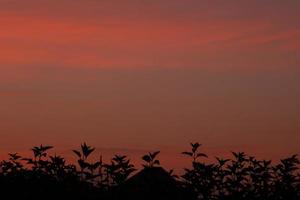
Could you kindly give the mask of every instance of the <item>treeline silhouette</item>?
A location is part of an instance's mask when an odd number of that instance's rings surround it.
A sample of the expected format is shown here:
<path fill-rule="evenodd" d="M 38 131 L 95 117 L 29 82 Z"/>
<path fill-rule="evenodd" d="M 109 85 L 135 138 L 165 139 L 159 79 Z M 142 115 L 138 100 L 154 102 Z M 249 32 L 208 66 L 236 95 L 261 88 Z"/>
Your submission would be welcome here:
<path fill-rule="evenodd" d="M 90 161 L 90 155 L 96 150 L 84 142 L 79 150 L 73 150 L 77 160 L 77 164 L 68 164 L 64 158 L 58 155 L 48 155 L 48 151 L 54 147 L 41 145 L 32 148 L 33 156 L 29 158 L 20 156 L 16 154 L 9 154 L 9 158 L 0 162 L 0 191 L 1 199 L 23 199 L 27 200 L 44 199 L 85 199 L 90 200 L 99 199 L 168 199 L 173 200 L 177 199 L 192 200 L 200 199 L 209 200 L 300 200 L 300 175 L 298 169 L 300 163 L 296 154 L 284 159 L 276 164 L 272 164 L 271 160 L 260 160 L 241 152 L 232 152 L 232 159 L 217 158 L 214 164 L 202 162 L 202 157 L 207 157 L 207 155 L 199 151 L 200 143 L 191 143 L 191 150 L 181 153 L 190 158 L 192 168 L 184 169 L 183 175 L 179 176 L 174 174 L 172 170 L 168 172 L 160 166 L 160 162 L 157 158 L 159 151 L 142 156 L 144 162 L 143 169 L 138 171 L 126 156 L 116 155 L 107 163 L 102 162 L 102 156 L 96 161 Z"/>

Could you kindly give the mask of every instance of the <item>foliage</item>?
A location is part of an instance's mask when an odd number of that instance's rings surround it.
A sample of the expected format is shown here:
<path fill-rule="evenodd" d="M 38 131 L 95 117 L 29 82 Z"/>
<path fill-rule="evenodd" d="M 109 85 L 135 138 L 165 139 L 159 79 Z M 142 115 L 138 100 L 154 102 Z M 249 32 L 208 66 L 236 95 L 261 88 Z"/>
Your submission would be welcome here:
<path fill-rule="evenodd" d="M 150 152 L 146 155 L 145 155 L 141 158 L 147 163 L 142 166 L 147 167 L 151 168 L 157 166 L 161 165 L 160 164 L 160 161 L 156 159 L 156 157 L 160 152 L 161 151 L 157 151 L 152 153 Z"/>
<path fill-rule="evenodd" d="M 295 200 L 300 198 L 298 166 L 300 163 L 297 154 L 283 160 L 278 164 L 273 166 L 271 160 L 257 160 L 255 157 L 246 155 L 244 152 L 232 152 L 233 158 L 229 159 L 216 158 L 216 163 L 212 164 L 208 164 L 198 161 L 198 157 L 208 157 L 202 153 L 198 153 L 198 149 L 201 145 L 191 143 L 192 149 L 190 152 L 183 152 L 184 155 L 187 155 L 192 158 L 192 169 L 185 169 L 185 173 L 182 177 L 183 187 L 191 189 L 195 193 L 196 199 L 216 200 L 221 199 L 248 200 L 275 200 L 284 199 Z"/>
<path fill-rule="evenodd" d="M 57 198 L 78 199 L 113 199 L 118 188 L 122 187 L 136 170 L 126 155 L 115 155 L 108 163 L 104 163 L 100 154 L 98 161 L 91 161 L 90 155 L 95 153 L 95 148 L 83 143 L 78 150 L 72 150 L 77 158 L 77 164 L 68 164 L 64 158 L 55 154 L 50 156 L 49 151 L 54 147 L 41 145 L 32 148 L 32 157 L 23 157 L 16 153 L 10 153 L 8 159 L 0 162 L 0 187 L 2 190 L 2 196 L 8 196 L 12 199 L 53 199 Z M 296 154 L 284 159 L 275 165 L 269 160 L 260 160 L 243 152 L 232 152 L 232 158 L 220 158 L 216 157 L 214 163 L 203 162 L 208 156 L 200 151 L 201 144 L 197 143 L 191 143 L 191 150 L 181 153 L 191 159 L 191 168 L 185 168 L 182 176 L 175 175 L 173 170 L 170 170 L 169 175 L 180 187 L 185 195 L 184 199 L 227 200 L 279 200 L 281 199 L 292 200 L 300 199 L 300 176 L 298 167 L 300 162 Z M 142 158 L 145 163 L 143 166 L 147 169 L 154 169 L 160 167 L 160 162 L 157 157 L 161 151 L 146 154 Z"/>

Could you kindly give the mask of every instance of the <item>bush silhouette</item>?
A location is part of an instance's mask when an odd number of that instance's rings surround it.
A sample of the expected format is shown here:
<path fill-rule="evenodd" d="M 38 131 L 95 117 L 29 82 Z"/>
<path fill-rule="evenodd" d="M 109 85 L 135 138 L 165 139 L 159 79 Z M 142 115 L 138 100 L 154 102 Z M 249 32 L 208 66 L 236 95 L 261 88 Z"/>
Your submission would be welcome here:
<path fill-rule="evenodd" d="M 77 164 L 68 164 L 61 155 L 49 155 L 48 151 L 54 147 L 41 145 L 32 148 L 32 157 L 23 157 L 16 153 L 10 153 L 8 159 L 0 162 L 0 185 L 2 197 L 13 199 L 134 199 L 179 199 L 232 200 L 300 200 L 300 176 L 298 167 L 300 163 L 297 155 L 293 155 L 274 164 L 269 160 L 260 160 L 241 152 L 232 152 L 232 158 L 217 158 L 213 164 L 204 162 L 207 155 L 199 151 L 202 144 L 196 143 L 191 143 L 191 150 L 181 153 L 191 159 L 191 168 L 184 169 L 184 173 L 180 177 L 172 171 L 168 172 L 162 168 L 157 157 L 161 151 L 153 152 L 143 156 L 142 159 L 145 163 L 140 171 L 135 174 L 136 168 L 125 155 L 115 155 L 108 163 L 104 163 L 101 155 L 98 161 L 91 161 L 90 156 L 96 150 L 84 142 L 78 150 L 73 150 L 77 160 Z"/>

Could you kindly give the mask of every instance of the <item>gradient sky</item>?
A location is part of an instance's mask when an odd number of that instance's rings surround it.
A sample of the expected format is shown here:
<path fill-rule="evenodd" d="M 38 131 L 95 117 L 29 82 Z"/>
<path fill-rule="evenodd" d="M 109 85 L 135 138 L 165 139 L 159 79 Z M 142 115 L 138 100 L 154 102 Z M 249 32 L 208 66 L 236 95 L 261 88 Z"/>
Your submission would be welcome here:
<path fill-rule="evenodd" d="M 0 154 L 16 151 L 27 151 L 32 145 L 45 144 L 55 145 L 61 152 L 68 151 L 85 141 L 107 152 L 116 152 L 120 150 L 132 155 L 158 149 L 165 151 L 165 156 L 178 160 L 174 153 L 187 149 L 189 141 L 198 141 L 204 144 L 203 150 L 214 155 L 221 155 L 231 150 L 244 150 L 262 156 L 274 158 L 300 152 L 300 0 L 294 0 L 141 0 L 25 0 L 0 0 Z M 167 165 L 177 165 L 174 161 L 166 160 Z"/>

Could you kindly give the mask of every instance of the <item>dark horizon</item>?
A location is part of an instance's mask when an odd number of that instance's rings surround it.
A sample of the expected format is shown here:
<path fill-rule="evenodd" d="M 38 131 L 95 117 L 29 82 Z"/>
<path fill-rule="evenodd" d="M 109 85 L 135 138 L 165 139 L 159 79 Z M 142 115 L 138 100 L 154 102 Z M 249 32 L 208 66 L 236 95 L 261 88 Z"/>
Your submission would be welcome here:
<path fill-rule="evenodd" d="M 231 152 L 231 158 L 215 157 L 214 163 L 208 163 L 203 160 L 209 156 L 203 152 L 201 143 L 190 143 L 190 148 L 180 153 L 189 159 L 190 167 L 184 168 L 182 174 L 177 173 L 172 169 L 167 171 L 161 164 L 160 151 L 149 152 L 140 158 L 143 162 L 142 168 L 137 168 L 125 154 L 114 155 L 108 162 L 103 161 L 102 156 L 95 160 L 91 160 L 91 155 L 95 152 L 95 148 L 85 143 L 81 144 L 79 148 L 72 150 L 73 154 L 77 157 L 77 164 L 67 163 L 64 157 L 57 154 L 51 155 L 49 151 L 55 147 L 45 145 L 35 146 L 31 149 L 32 155 L 28 157 L 24 157 L 17 154 L 9 154 L 9 159 L 0 161 L 0 180 L 1 196 L 13 199 L 20 198 L 25 200 L 46 199 L 78 199 L 93 200 L 97 199 L 114 200 L 129 199 L 136 200 L 140 199 L 188 200 L 278 200 L 284 199 L 297 200 L 300 196 L 300 176 L 299 169 L 300 161 L 297 155 L 292 155 L 286 158 L 282 158 L 279 163 L 275 164 L 270 160 L 261 160 L 254 156 L 250 156 L 242 152 Z"/>

